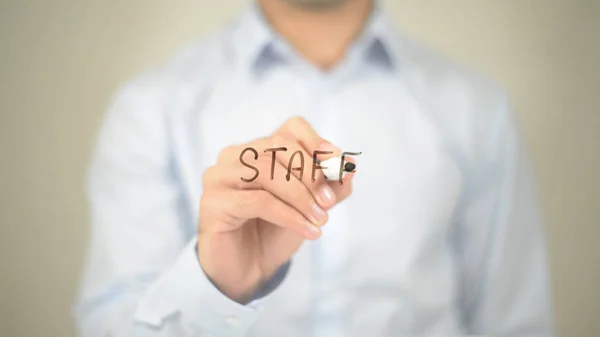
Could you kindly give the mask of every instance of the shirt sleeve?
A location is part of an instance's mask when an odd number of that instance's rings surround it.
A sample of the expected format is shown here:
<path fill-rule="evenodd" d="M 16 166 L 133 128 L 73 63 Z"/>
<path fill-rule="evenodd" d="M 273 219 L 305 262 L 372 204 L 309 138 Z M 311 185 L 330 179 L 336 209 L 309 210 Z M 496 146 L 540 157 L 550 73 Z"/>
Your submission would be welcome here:
<path fill-rule="evenodd" d="M 88 189 L 91 219 L 86 266 L 75 310 L 80 336 L 244 336 L 260 315 L 260 301 L 243 305 L 231 300 L 219 291 L 204 274 L 196 254 L 196 225 L 179 180 L 172 159 L 172 147 L 167 128 L 169 122 L 166 114 L 162 113 L 161 88 L 142 79 L 125 86 L 118 92 L 102 126 L 90 170 Z M 280 272 L 276 279 L 255 297 L 265 297 L 283 277 Z M 281 267 L 284 275 L 288 265 Z"/>
<path fill-rule="evenodd" d="M 554 336 L 551 295 L 546 248 L 531 167 L 523 144 L 505 97 L 501 104 L 495 105 L 497 118 L 493 121 L 494 127 L 487 135 L 489 140 L 478 145 L 488 146 L 486 152 L 490 158 L 485 167 L 480 167 L 468 176 L 472 179 L 468 186 L 469 193 L 460 211 L 459 228 L 455 239 L 461 278 L 460 284 L 462 320 L 467 334 L 503 336 Z"/>

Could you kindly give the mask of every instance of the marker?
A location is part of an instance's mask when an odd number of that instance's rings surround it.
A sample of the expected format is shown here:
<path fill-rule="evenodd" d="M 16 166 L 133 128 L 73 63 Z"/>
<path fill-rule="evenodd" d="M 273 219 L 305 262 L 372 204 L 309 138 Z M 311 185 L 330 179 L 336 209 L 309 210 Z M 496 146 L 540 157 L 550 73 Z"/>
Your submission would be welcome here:
<path fill-rule="evenodd" d="M 327 180 L 339 180 L 340 166 L 342 161 L 341 157 L 335 157 L 319 162 L 319 166 L 323 167 L 322 171 Z M 346 176 L 347 173 L 354 172 L 356 165 L 351 162 L 344 162 L 343 169 L 342 178 Z"/>

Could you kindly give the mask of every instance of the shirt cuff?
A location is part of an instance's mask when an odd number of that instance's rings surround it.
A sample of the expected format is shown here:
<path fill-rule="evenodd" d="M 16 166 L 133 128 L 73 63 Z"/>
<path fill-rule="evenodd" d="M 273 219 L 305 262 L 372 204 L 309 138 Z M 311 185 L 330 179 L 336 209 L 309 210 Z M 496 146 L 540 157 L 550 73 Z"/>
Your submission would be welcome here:
<path fill-rule="evenodd" d="M 285 278 L 290 267 L 291 261 L 289 261 L 280 267 L 273 277 L 262 287 L 256 292 L 248 304 L 248 306 L 255 307 L 260 307 L 266 298 L 282 283 Z"/>
<path fill-rule="evenodd" d="M 271 293 L 282 283 L 286 276 L 291 263 L 292 262 L 288 261 L 278 269 L 272 278 L 267 282 L 256 290 L 246 305 L 250 307 L 258 307 L 264 302 L 263 300 Z M 197 255 L 197 245 L 193 248 Z M 204 275 L 210 280 L 206 274 Z M 213 286 L 217 287 L 216 286 L 213 282 Z M 198 255 L 195 256 L 198 258 Z"/>
<path fill-rule="evenodd" d="M 156 326 L 160 326 L 165 318 L 178 313 L 185 329 L 200 332 L 210 332 L 216 335 L 239 336 L 244 336 L 250 328 L 259 318 L 259 308 L 255 305 L 243 305 L 232 300 L 220 292 L 212 283 L 205 274 L 200 265 L 197 257 L 196 248 L 197 239 L 195 237 L 185 248 L 172 268 L 165 273 L 149 290 L 147 294 L 140 302 L 136 312 L 135 319 L 144 323 Z"/>

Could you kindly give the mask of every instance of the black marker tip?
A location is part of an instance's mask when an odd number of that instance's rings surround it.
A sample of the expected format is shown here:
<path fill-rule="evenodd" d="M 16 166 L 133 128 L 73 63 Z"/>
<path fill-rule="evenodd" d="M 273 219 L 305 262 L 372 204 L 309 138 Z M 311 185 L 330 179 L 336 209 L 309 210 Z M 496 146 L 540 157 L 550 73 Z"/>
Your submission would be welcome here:
<path fill-rule="evenodd" d="M 349 172 L 353 172 L 356 167 L 356 165 L 354 163 L 348 162 L 346 163 L 345 163 L 344 167 L 344 171 Z"/>

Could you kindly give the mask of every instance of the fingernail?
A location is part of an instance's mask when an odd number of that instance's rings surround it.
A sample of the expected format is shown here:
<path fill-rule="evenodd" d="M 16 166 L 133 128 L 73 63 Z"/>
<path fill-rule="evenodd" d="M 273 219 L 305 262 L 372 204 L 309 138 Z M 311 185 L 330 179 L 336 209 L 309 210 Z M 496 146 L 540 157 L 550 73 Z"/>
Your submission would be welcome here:
<path fill-rule="evenodd" d="M 317 225 L 321 225 L 326 221 L 327 217 L 327 213 L 320 207 L 316 204 L 313 204 L 312 211 L 312 215 L 314 224 Z"/>
<path fill-rule="evenodd" d="M 326 185 L 324 185 L 321 189 L 318 194 L 318 197 L 323 205 L 330 205 L 334 203 L 335 196 L 334 195 L 333 191 L 330 186 Z"/>
<path fill-rule="evenodd" d="M 314 225 L 309 222 L 306 222 L 306 227 L 308 236 L 311 238 L 315 239 L 320 237 L 322 233 L 319 227 L 318 227 Z"/>

